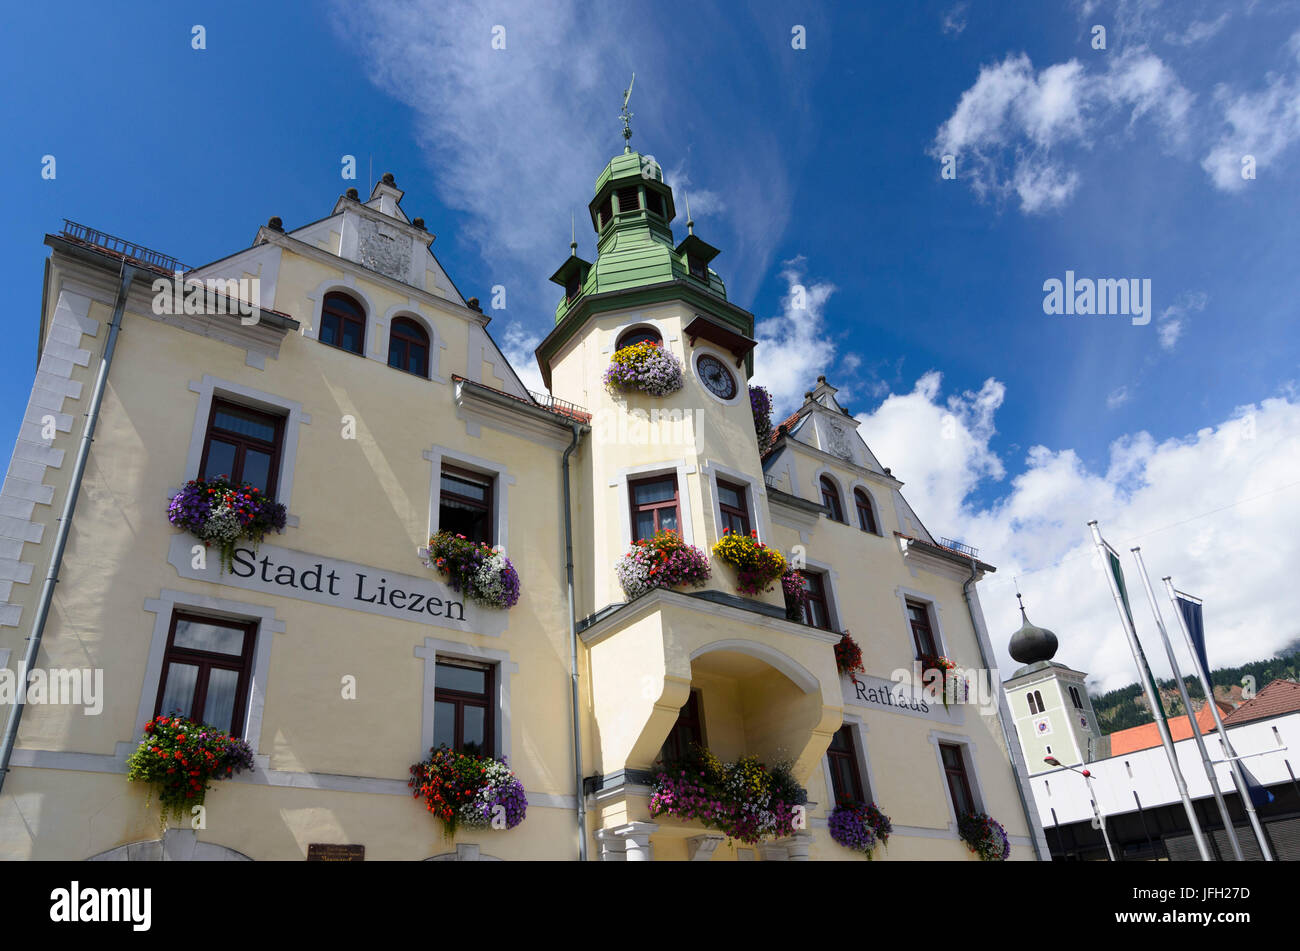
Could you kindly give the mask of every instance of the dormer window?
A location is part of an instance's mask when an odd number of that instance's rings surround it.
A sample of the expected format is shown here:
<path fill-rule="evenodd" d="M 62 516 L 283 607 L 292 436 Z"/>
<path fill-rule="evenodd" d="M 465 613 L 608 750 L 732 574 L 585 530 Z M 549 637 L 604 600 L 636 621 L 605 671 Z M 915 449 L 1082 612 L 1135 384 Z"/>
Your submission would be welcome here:
<path fill-rule="evenodd" d="M 663 197 L 657 192 L 647 188 L 645 194 L 646 207 L 648 211 L 662 218 L 665 214 L 664 210 Z"/>
<path fill-rule="evenodd" d="M 617 193 L 619 210 L 619 214 L 625 214 L 640 211 L 639 187 L 633 186 L 619 189 Z"/>
<path fill-rule="evenodd" d="M 612 220 L 612 196 L 607 196 L 605 200 L 600 207 L 599 212 L 599 228 L 602 230 L 609 225 Z"/>
<path fill-rule="evenodd" d="M 706 282 L 708 281 L 708 270 L 704 260 L 697 256 L 692 255 L 688 257 L 688 266 L 690 275 L 699 280 Z"/>
<path fill-rule="evenodd" d="M 565 289 L 566 301 L 572 301 L 578 297 L 581 290 L 580 275 L 578 271 L 574 269 L 567 277 L 565 283 Z"/>

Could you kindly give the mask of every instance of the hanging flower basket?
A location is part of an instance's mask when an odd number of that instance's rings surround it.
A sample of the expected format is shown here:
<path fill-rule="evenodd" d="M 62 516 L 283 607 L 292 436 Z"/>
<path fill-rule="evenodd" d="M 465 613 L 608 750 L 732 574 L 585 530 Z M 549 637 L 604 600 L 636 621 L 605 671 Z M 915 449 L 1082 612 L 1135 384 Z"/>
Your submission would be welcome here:
<path fill-rule="evenodd" d="M 499 547 L 494 548 L 483 543 L 471 541 L 461 535 L 443 531 L 431 536 L 424 564 L 447 578 L 454 591 L 460 592 L 473 601 L 492 607 L 507 608 L 513 607 L 519 599 L 521 588 L 519 576 L 509 559 Z"/>
<path fill-rule="evenodd" d="M 253 756 L 249 743 L 217 729 L 176 716 L 159 716 L 145 723 L 143 740 L 127 760 L 127 781 L 141 781 L 151 784 L 151 796 L 157 795 L 161 810 L 160 820 L 165 827 L 169 815 L 178 820 L 187 817 L 193 805 L 202 805 L 211 781 L 225 779 L 236 773 L 253 769 Z"/>
<path fill-rule="evenodd" d="M 933 670 L 938 670 L 941 679 L 937 685 L 938 698 L 943 702 L 945 710 L 949 710 L 950 702 L 948 684 L 950 679 L 949 672 L 957 670 L 957 664 L 943 655 L 923 655 L 919 658 L 922 671 L 922 684 L 924 684 L 927 672 Z M 956 702 L 966 702 L 970 685 L 963 678 L 962 682 L 954 685 L 953 698 Z"/>
<path fill-rule="evenodd" d="M 659 531 L 650 539 L 641 539 L 634 542 L 628 551 L 616 564 L 616 573 L 627 597 L 631 600 L 657 587 L 671 588 L 686 585 L 702 587 L 711 574 L 707 556 L 699 548 L 686 544 L 675 531 Z"/>
<path fill-rule="evenodd" d="M 615 352 L 603 378 L 607 390 L 613 395 L 636 391 L 659 397 L 667 396 L 684 386 L 683 368 L 676 356 L 658 344 L 650 342 L 642 342 L 623 347 Z"/>
<path fill-rule="evenodd" d="M 749 385 L 749 393 L 757 443 L 760 454 L 764 453 L 772 440 L 773 433 L 772 426 L 772 402 L 770 392 L 765 388 L 758 385 Z"/>
<path fill-rule="evenodd" d="M 513 829 L 525 819 L 527 802 L 523 786 L 504 760 L 457 751 L 442 746 L 430 750 L 430 758 L 409 767 L 412 775 L 408 783 L 414 798 L 424 798 L 428 811 L 441 821 L 446 836 L 451 839 L 460 827 L 480 829 Z"/>
<path fill-rule="evenodd" d="M 986 814 L 968 813 L 959 818 L 958 825 L 959 836 L 969 849 L 983 861 L 1004 861 L 1009 857 L 1010 847 L 1008 838 L 1003 826 Z"/>
<path fill-rule="evenodd" d="M 834 648 L 837 667 L 840 674 L 851 674 L 855 672 L 865 672 L 862 651 L 860 647 L 846 630 Z"/>
<path fill-rule="evenodd" d="M 870 860 L 877 845 L 885 845 L 892 830 L 891 820 L 873 803 L 863 803 L 846 800 L 837 805 L 828 819 L 828 826 L 832 839 L 843 847 L 865 853 Z"/>
<path fill-rule="evenodd" d="M 713 549 L 713 554 L 722 561 L 733 566 L 738 572 L 737 589 L 740 593 L 758 595 L 771 590 L 773 585 L 786 572 L 788 564 L 781 552 L 758 541 L 756 530 L 747 535 L 732 534 L 728 528 Z"/>
<path fill-rule="evenodd" d="M 256 546 L 269 531 L 283 532 L 287 516 L 285 506 L 268 498 L 256 487 L 249 484 L 232 484 L 221 477 L 209 480 L 191 480 L 171 498 L 168 509 L 168 519 L 171 524 L 187 531 L 204 542 L 205 546 L 216 545 L 219 549 L 222 570 L 230 570 L 234 549 L 242 541 Z"/>
<path fill-rule="evenodd" d="M 695 820 L 734 839 L 752 844 L 768 837 L 781 838 L 793 834 L 800 811 L 807 801 L 806 791 L 795 781 L 788 762 L 767 766 L 751 755 L 725 765 L 707 749 L 695 745 L 681 762 L 665 764 L 656 777 L 650 801 L 651 818 L 666 815 L 685 821 Z"/>
<path fill-rule="evenodd" d="M 786 570 L 781 576 L 781 584 L 786 606 L 786 619 L 792 621 L 804 621 L 804 608 L 811 600 L 811 593 L 808 589 L 804 577 L 801 572 L 791 567 Z"/>

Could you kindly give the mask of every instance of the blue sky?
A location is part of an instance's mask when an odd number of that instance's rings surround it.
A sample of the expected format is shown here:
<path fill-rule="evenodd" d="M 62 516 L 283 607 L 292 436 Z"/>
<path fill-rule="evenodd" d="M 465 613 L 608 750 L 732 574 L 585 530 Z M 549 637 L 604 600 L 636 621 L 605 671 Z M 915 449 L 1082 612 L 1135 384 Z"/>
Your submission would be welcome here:
<path fill-rule="evenodd" d="M 129 16 L 90 2 L 6 9 L 3 36 L 6 219 L 0 263 L 10 294 L 11 345 L 0 358 L 0 437 L 14 438 L 34 371 L 45 235 L 68 217 L 201 265 L 245 246 L 273 213 L 290 229 L 325 215 L 344 188 L 391 170 L 407 193 L 402 206 L 438 236 L 432 248 L 464 294 L 487 300 L 496 283 L 509 292 L 490 329 L 524 371 L 551 318 L 558 289 L 545 280 L 568 252 L 570 213 L 579 216 L 579 253 L 591 259 L 595 240 L 581 225 L 595 175 L 620 147 L 619 96 L 635 69 L 633 146 L 656 157 L 679 193 L 689 193 L 699 236 L 723 250 L 713 264 L 735 300 L 762 320 L 758 374 L 788 411 L 821 372 L 834 383 L 931 531 L 970 540 L 1003 570 L 982 588 L 994 633 L 1016 621 L 1008 581 L 1020 573 L 1037 623 L 1081 631 L 1069 663 L 1122 681 L 1131 665 L 1107 646 L 1117 633 L 1084 542 L 1082 521 L 1098 516 L 1124 540 L 1149 536 L 1169 569 L 1223 593 L 1219 615 L 1207 595 L 1207 623 L 1238 632 L 1224 661 L 1249 659 L 1299 634 L 1295 595 L 1237 541 L 1250 523 L 1265 532 L 1297 514 L 1296 312 L 1300 110 L 1300 4 L 1097 1 L 1055 3 L 971 2 L 703 5 L 462 4 L 137 4 Z M 1150 279 L 1154 314 L 1146 327 L 1122 317 L 1045 316 L 1043 282 L 1070 270 L 1082 277 Z M 1253 584 L 1226 584 L 1222 551 L 1230 548 Z M 340 179 L 342 155 L 358 157 L 359 182 Z M 808 310 L 791 309 L 792 283 L 811 291 Z M 957 180 L 940 178 L 943 153 L 956 153 Z M 1256 178 L 1240 178 L 1240 155 L 1255 155 Z M 191 49 L 192 25 L 206 28 L 206 50 Z M 56 179 L 40 178 L 45 154 L 56 156 Z M 1093 26 L 1106 27 L 1106 50 L 1093 49 Z M 505 26 L 505 49 L 491 48 L 495 25 Z M 794 27 L 804 27 L 806 49 L 791 48 Z M 1251 420 L 1248 444 L 1232 429 Z"/>

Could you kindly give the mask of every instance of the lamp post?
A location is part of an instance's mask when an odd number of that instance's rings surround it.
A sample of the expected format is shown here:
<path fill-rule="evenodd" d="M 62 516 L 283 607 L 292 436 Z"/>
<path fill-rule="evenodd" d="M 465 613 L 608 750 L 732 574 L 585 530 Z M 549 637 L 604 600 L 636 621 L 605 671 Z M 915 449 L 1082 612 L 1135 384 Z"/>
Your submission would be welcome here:
<path fill-rule="evenodd" d="M 1091 772 L 1085 768 L 1081 770 L 1075 767 L 1062 764 L 1055 756 L 1048 756 L 1043 760 L 1049 765 L 1067 769 L 1080 774 L 1085 779 L 1097 826 L 1101 832 L 1111 862 L 1116 861 L 1106 828 L 1104 818 L 1099 810 L 1096 797 L 1091 782 Z"/>

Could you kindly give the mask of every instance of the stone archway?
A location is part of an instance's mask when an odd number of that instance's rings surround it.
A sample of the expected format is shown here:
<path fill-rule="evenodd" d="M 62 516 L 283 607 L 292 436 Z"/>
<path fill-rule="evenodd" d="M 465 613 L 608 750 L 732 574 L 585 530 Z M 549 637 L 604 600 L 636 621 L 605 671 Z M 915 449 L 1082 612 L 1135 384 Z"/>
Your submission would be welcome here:
<path fill-rule="evenodd" d="M 215 843 L 198 841 L 195 831 L 183 829 L 167 829 L 160 839 L 144 840 L 116 847 L 89 857 L 85 861 L 252 861 L 251 857 L 232 849 Z"/>

